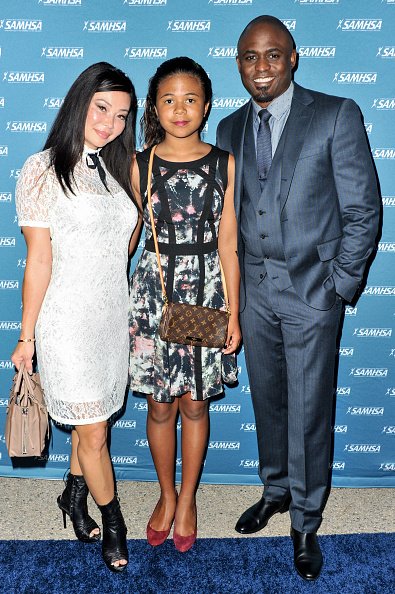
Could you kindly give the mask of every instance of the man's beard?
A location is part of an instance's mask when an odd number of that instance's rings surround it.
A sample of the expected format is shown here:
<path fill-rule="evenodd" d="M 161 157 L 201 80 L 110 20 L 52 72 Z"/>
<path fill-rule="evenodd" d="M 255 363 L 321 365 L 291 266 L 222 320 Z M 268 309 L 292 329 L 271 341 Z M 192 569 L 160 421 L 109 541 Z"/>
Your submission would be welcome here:
<path fill-rule="evenodd" d="M 268 94 L 267 92 L 267 88 L 264 87 L 257 91 L 253 98 L 257 103 L 269 103 L 273 101 L 274 97 L 272 94 Z"/>

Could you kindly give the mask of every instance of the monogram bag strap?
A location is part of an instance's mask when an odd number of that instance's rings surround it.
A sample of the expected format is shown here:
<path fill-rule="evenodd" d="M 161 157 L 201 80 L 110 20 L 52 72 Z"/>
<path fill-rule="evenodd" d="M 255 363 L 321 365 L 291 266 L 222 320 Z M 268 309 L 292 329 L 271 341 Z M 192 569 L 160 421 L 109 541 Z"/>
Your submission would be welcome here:
<path fill-rule="evenodd" d="M 168 299 L 166 291 L 161 262 L 156 231 L 151 198 L 151 181 L 154 155 L 157 145 L 152 147 L 149 160 L 147 182 L 147 200 L 151 224 L 153 238 L 157 260 L 162 290 L 163 299 L 165 303 L 168 303 Z M 229 302 L 225 278 L 221 260 L 219 258 L 224 295 L 226 306 L 229 313 Z"/>
<path fill-rule="evenodd" d="M 159 273 L 161 282 L 163 301 L 168 304 L 168 299 L 166 291 L 161 263 L 159 250 L 154 218 L 152 207 L 151 194 L 151 181 L 153 165 L 153 161 L 156 148 L 156 145 L 152 147 L 149 160 L 147 182 L 147 200 L 151 224 L 153 238 L 157 260 Z"/>

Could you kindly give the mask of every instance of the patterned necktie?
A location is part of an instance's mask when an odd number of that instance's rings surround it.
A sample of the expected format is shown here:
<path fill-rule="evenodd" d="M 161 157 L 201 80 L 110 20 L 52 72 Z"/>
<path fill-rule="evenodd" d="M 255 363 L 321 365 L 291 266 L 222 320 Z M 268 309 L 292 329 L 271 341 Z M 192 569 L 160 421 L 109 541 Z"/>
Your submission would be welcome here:
<path fill-rule="evenodd" d="M 269 121 L 271 114 L 265 109 L 261 109 L 258 114 L 260 118 L 260 123 L 257 134 L 257 161 L 258 175 L 260 182 L 266 181 L 267 177 L 272 161 L 271 131 L 270 130 Z"/>
<path fill-rule="evenodd" d="M 89 169 L 97 169 L 99 174 L 99 176 L 104 186 L 109 193 L 110 191 L 107 186 L 106 179 L 106 174 L 104 169 L 101 163 L 97 153 L 88 153 L 86 159 L 86 163 Z M 88 164 L 88 156 L 91 160 L 93 164 Z"/>

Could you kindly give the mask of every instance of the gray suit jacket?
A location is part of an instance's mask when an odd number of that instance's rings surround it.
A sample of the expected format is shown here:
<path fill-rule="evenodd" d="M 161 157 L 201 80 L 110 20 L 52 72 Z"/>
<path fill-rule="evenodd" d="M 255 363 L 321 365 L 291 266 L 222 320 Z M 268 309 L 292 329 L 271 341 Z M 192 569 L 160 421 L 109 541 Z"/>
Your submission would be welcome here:
<path fill-rule="evenodd" d="M 290 114 L 284 131 L 285 143 L 281 166 L 280 213 L 282 239 L 287 266 L 293 286 L 299 297 L 308 305 L 319 310 L 329 309 L 333 304 L 337 293 L 348 301 L 352 299 L 362 279 L 366 262 L 373 249 L 378 228 L 380 202 L 375 171 L 359 108 L 354 101 L 307 90 L 295 84 Z M 243 148 L 245 132 L 251 101 L 221 121 L 217 130 L 217 145 L 233 154 L 236 160 L 235 201 L 236 214 L 239 218 L 243 178 Z M 242 278 L 244 278 L 244 256 L 242 239 L 239 235 L 239 256 Z M 244 303 L 244 286 L 241 293 L 241 310 Z"/>

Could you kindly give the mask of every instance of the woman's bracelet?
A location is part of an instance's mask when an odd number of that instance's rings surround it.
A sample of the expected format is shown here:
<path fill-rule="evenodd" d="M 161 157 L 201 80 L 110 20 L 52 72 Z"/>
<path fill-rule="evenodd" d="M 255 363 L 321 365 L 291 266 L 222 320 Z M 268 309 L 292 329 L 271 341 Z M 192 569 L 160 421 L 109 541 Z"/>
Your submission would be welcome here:
<path fill-rule="evenodd" d="M 34 338 L 27 338 L 25 339 L 19 339 L 18 342 L 21 343 L 35 342 L 37 340 Z"/>

